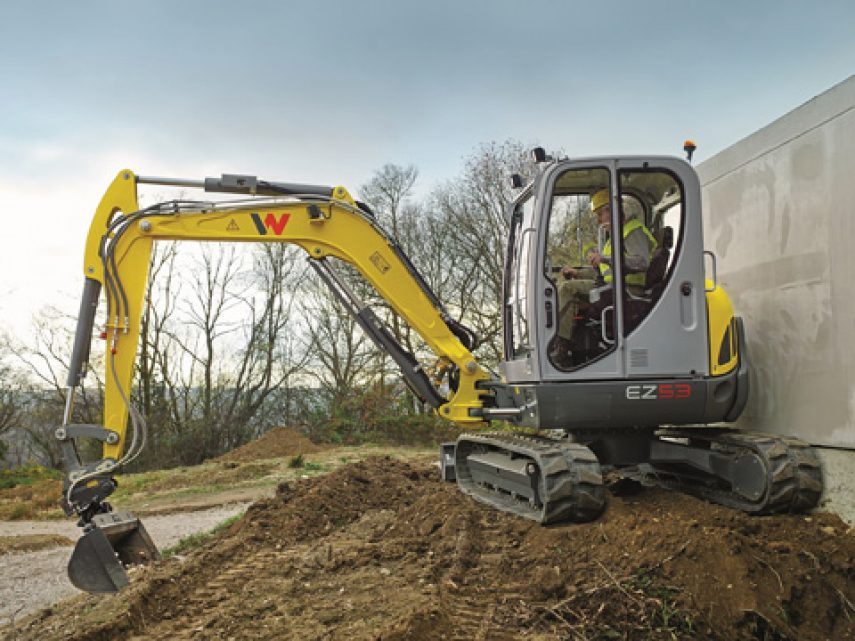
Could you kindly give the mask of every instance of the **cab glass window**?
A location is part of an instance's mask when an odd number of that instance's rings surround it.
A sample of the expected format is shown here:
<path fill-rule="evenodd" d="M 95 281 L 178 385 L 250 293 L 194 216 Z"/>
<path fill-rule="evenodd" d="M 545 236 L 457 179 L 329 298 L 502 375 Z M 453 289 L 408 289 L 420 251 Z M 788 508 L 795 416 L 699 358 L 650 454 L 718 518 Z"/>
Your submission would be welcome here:
<path fill-rule="evenodd" d="M 510 359 L 527 358 L 531 352 L 531 341 L 528 304 L 530 273 L 530 259 L 533 246 L 533 221 L 534 207 L 533 198 L 530 197 L 516 205 L 511 222 L 511 252 L 507 276 L 506 299 L 505 303 L 506 317 L 506 327 L 510 327 L 511 348 Z"/>
<path fill-rule="evenodd" d="M 554 331 L 548 345 L 548 359 L 557 370 L 570 371 L 581 367 L 615 348 L 615 317 L 611 283 L 606 282 L 595 256 L 601 255 L 609 239 L 609 224 L 604 224 L 602 218 L 609 219 L 611 189 L 609 172 L 606 168 L 568 169 L 555 180 L 552 190 L 545 242 L 544 274 L 553 286 L 556 297 L 556 309 L 547 311 L 547 317 L 555 318 Z"/>
<path fill-rule="evenodd" d="M 622 286 L 624 297 L 624 335 L 630 334 L 647 318 L 656 305 L 670 280 L 675 258 L 682 244 L 683 186 L 674 175 L 666 171 L 648 170 L 620 171 L 619 178 L 621 210 L 619 216 L 622 232 Z"/>

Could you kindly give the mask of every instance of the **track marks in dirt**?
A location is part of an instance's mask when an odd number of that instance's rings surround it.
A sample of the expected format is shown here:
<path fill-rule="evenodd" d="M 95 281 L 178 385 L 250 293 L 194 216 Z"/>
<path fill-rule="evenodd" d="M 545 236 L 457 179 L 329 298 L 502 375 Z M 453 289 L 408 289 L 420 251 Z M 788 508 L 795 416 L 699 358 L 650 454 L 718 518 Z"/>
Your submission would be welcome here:
<path fill-rule="evenodd" d="M 437 589 L 431 594 L 422 608 L 403 618 L 376 637 L 384 641 L 417 641 L 439 639 L 454 641 L 512 641 L 520 637 L 517 629 L 505 629 L 498 615 L 504 604 L 521 602 L 524 596 L 522 585 L 512 578 L 497 582 L 487 576 L 503 559 L 504 533 L 495 520 L 486 517 L 480 510 L 466 510 L 468 499 L 456 493 L 438 495 L 432 494 L 421 499 L 399 515 L 398 526 L 389 530 L 384 537 L 384 544 L 394 546 L 396 541 L 411 541 L 415 544 L 423 543 L 430 536 L 425 555 L 431 562 L 428 567 Z M 444 511 L 448 519 L 436 518 Z"/>
<path fill-rule="evenodd" d="M 113 598 L 79 600 L 74 618 L 43 613 L 20 628 L 20 641 L 50 638 L 85 639 L 165 638 L 174 639 L 347 639 L 375 641 L 566 639 L 569 627 L 591 636 L 605 620 L 618 638 L 747 640 L 760 638 L 853 639 L 851 602 L 855 600 L 855 538 L 834 515 L 751 517 L 687 497 L 653 489 L 633 497 L 610 497 L 605 515 L 595 523 L 544 527 L 483 507 L 437 479 L 436 469 L 380 458 L 354 464 L 322 477 L 281 485 L 275 497 L 257 502 L 221 536 L 187 558 L 134 572 L 132 589 Z M 665 621 L 658 610 L 667 607 L 666 618 L 678 610 L 692 621 L 691 626 Z"/>

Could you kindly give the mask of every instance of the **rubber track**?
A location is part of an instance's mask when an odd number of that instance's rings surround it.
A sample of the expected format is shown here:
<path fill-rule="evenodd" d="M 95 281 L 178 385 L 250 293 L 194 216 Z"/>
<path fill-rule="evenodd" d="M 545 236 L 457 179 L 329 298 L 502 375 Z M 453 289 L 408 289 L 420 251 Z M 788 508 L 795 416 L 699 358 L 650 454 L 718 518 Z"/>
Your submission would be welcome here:
<path fill-rule="evenodd" d="M 698 430 L 668 430 L 664 435 L 677 438 L 688 438 L 694 441 L 703 441 L 720 452 L 731 453 L 735 456 L 749 451 L 760 457 L 766 470 L 766 490 L 760 500 L 752 501 L 733 492 L 694 481 L 660 480 L 660 484 L 672 489 L 695 495 L 713 502 L 754 514 L 800 513 L 815 508 L 821 497 L 823 486 L 821 465 L 812 447 L 799 439 L 762 433 L 737 431 L 731 432 L 716 431 L 711 433 Z M 673 478 L 673 471 L 664 472 Z"/>
<path fill-rule="evenodd" d="M 603 511 L 605 504 L 605 489 L 599 463 L 593 452 L 587 447 L 581 444 L 536 437 L 503 433 L 462 434 L 457 441 L 456 465 L 458 486 L 463 492 L 481 502 L 503 511 L 510 512 L 546 525 L 563 521 L 584 522 L 596 519 Z M 469 452 L 485 448 L 510 452 L 530 458 L 537 466 L 541 474 L 539 492 L 542 503 L 540 509 L 523 499 L 517 499 L 503 492 L 479 486 L 472 481 L 466 461 Z"/>

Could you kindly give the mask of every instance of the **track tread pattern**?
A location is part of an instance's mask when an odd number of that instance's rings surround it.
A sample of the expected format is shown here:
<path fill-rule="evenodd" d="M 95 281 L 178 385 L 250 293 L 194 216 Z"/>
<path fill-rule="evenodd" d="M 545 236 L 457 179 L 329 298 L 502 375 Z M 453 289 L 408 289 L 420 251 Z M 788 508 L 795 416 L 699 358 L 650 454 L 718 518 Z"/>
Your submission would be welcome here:
<path fill-rule="evenodd" d="M 598 459 L 588 447 L 581 444 L 525 435 L 499 432 L 491 433 L 463 434 L 458 440 L 456 465 L 458 485 L 463 492 L 482 502 L 500 510 L 513 513 L 543 524 L 550 524 L 564 521 L 587 522 L 596 519 L 602 512 L 605 506 L 605 489 Z M 543 504 L 539 507 L 491 489 L 480 486 L 471 481 L 465 458 L 475 448 L 486 448 L 508 452 L 528 457 L 536 464 L 541 474 L 540 485 L 540 497 Z"/>
<path fill-rule="evenodd" d="M 677 480 L 659 480 L 663 486 L 699 496 L 707 500 L 750 513 L 761 515 L 805 512 L 817 506 L 823 491 L 822 468 L 816 453 L 810 445 L 796 438 L 763 433 L 742 431 L 723 432 L 719 430 L 706 432 L 699 430 L 667 430 L 663 435 L 705 442 L 719 451 L 732 453 L 735 457 L 746 452 L 756 455 L 761 459 L 766 470 L 766 488 L 760 500 L 752 501 L 734 492 L 704 484 Z"/>

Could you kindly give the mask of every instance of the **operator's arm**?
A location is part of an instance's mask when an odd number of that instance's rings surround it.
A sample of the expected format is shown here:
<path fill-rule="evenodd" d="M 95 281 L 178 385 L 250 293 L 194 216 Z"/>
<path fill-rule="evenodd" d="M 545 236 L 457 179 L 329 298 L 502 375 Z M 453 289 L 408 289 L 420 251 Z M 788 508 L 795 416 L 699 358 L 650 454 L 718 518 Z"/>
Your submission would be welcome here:
<path fill-rule="evenodd" d="M 593 280 L 596 276 L 595 270 L 591 267 L 585 266 L 581 267 L 565 266 L 561 272 L 564 277 L 568 279 L 586 279 Z"/>

